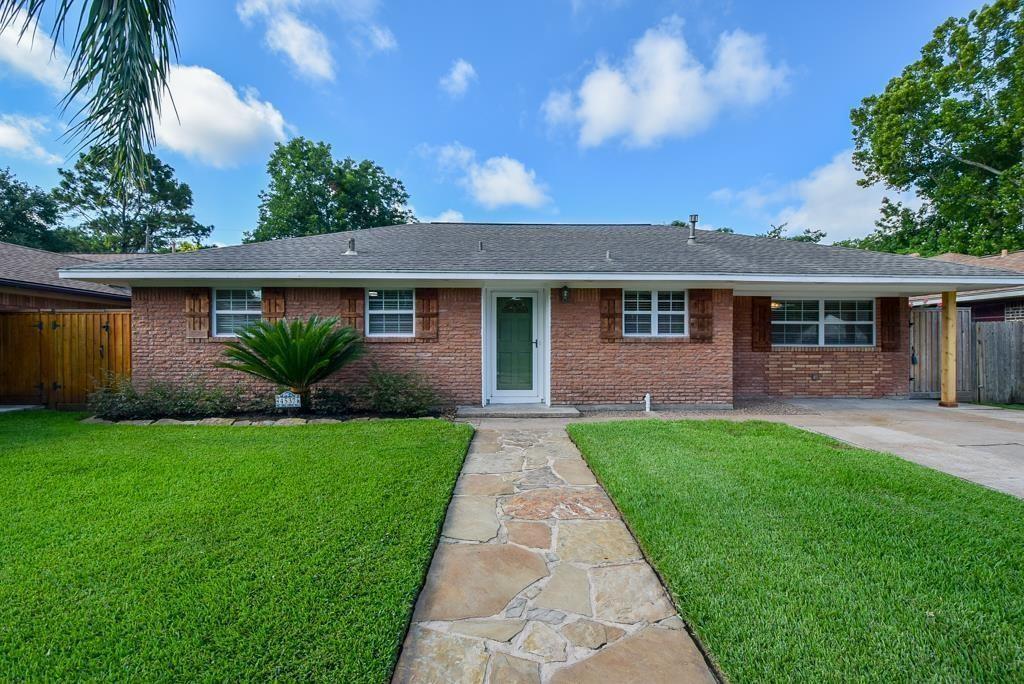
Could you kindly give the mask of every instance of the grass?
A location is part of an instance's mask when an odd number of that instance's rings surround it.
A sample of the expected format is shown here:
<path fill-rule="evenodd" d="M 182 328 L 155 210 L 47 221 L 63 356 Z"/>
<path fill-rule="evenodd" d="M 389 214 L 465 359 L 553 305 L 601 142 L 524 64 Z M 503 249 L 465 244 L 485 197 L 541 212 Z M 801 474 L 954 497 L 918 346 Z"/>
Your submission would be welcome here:
<path fill-rule="evenodd" d="M 288 428 L 83 426 L 74 415 L 27 412 L 0 416 L 0 680 L 188 680 L 223 681 L 282 679 L 387 682 L 472 433 L 469 427 L 436 420 L 372 421 Z"/>
<path fill-rule="evenodd" d="M 570 432 L 669 587 L 681 611 L 729 679 L 735 682 L 788 681 L 1024 681 L 1024 502 L 884 454 L 853 448 L 828 438 L 786 426 L 764 422 L 690 421 L 636 421 L 570 425 Z"/>
<path fill-rule="evenodd" d="M 1024 410 L 1024 404 L 1016 403 L 986 403 L 982 405 L 993 407 L 1006 409 L 1013 410 Z"/>

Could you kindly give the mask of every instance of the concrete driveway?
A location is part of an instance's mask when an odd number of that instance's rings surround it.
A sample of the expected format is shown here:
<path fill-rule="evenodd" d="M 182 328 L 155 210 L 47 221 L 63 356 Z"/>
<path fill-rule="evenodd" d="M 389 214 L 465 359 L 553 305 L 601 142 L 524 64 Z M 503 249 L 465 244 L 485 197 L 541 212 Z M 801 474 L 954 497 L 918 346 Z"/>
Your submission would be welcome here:
<path fill-rule="evenodd" d="M 938 407 L 936 402 L 920 400 L 792 400 L 787 402 L 806 412 L 792 415 L 749 416 L 779 421 L 834 437 L 854 445 L 895 454 L 912 461 L 1024 499 L 1024 411 L 1009 410 L 966 404 L 954 409 Z"/>

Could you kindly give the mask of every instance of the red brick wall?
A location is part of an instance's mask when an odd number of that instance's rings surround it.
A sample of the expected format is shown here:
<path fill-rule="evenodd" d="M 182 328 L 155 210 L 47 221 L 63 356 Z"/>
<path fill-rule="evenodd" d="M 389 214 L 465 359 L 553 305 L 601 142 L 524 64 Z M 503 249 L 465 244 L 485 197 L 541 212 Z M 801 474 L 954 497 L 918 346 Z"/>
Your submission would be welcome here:
<path fill-rule="evenodd" d="M 868 348 L 776 348 L 769 352 L 754 352 L 751 347 L 751 297 L 734 297 L 734 337 L 733 368 L 735 393 L 738 398 L 770 396 L 779 397 L 846 397 L 873 398 L 906 396 L 908 392 L 910 367 L 910 353 L 904 336 L 900 350 L 893 352 L 882 352 L 879 346 Z M 909 311 L 907 301 L 902 299 L 900 330 L 908 331 Z M 877 317 L 880 308 L 876 302 L 876 342 L 880 339 Z"/>
<path fill-rule="evenodd" d="M 608 342 L 600 337 L 599 289 L 573 289 L 568 303 L 562 303 L 557 290 L 552 292 L 551 329 L 551 397 L 554 404 L 590 404 L 640 402 L 649 391 L 655 404 L 731 404 L 733 398 L 732 295 L 730 290 L 714 290 L 713 295 L 713 340 L 708 343 L 696 343 L 684 338 L 625 338 Z"/>
<path fill-rule="evenodd" d="M 446 400 L 455 403 L 479 404 L 481 379 L 480 291 L 473 289 L 440 289 L 438 294 L 439 306 L 439 333 L 437 341 L 419 341 L 395 338 L 367 339 L 367 354 L 357 362 L 329 379 L 325 386 L 346 387 L 361 379 L 374 361 L 384 369 L 406 371 L 414 370 L 425 376 Z M 137 380 L 183 381 L 194 378 L 217 384 L 241 385 L 262 391 L 272 390 L 269 384 L 258 382 L 243 374 L 215 367 L 222 360 L 223 342 L 220 338 L 186 340 L 184 305 L 186 288 L 137 288 L 133 293 L 133 376 Z M 339 290 L 334 288 L 288 288 L 285 293 L 286 317 L 305 317 L 313 314 L 338 315 L 340 305 Z"/>

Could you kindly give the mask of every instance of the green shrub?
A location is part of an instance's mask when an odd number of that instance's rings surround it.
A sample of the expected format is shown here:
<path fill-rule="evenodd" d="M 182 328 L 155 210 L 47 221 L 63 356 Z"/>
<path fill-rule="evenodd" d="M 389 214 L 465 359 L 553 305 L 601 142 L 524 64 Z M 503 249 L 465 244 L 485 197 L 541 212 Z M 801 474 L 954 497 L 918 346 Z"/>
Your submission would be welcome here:
<path fill-rule="evenodd" d="M 97 416 L 109 420 L 132 420 L 165 418 L 194 419 L 266 411 L 269 407 L 266 401 L 253 399 L 246 396 L 240 388 L 226 389 L 208 386 L 201 382 L 172 383 L 166 382 L 153 382 L 140 387 L 127 378 L 119 377 L 114 379 L 106 386 L 97 389 L 88 396 L 88 409 Z"/>
<path fill-rule="evenodd" d="M 358 405 L 369 412 L 385 416 L 411 417 L 428 415 L 437 411 L 440 402 L 438 395 L 422 376 L 415 373 L 404 373 L 384 371 L 373 365 L 366 382 L 360 389 L 358 395 Z"/>
<path fill-rule="evenodd" d="M 312 392 L 312 411 L 316 414 L 330 416 L 343 416 L 351 414 L 354 408 L 355 400 L 350 392 L 322 387 L 317 387 Z"/>

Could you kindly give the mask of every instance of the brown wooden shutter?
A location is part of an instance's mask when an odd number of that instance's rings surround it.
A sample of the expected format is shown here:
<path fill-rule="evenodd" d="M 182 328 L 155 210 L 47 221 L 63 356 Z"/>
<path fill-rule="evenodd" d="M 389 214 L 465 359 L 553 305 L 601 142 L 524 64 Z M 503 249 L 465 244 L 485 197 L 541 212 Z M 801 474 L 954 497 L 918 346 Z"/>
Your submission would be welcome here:
<path fill-rule="evenodd" d="M 262 319 L 273 322 L 279 320 L 285 316 L 285 292 L 283 288 L 262 288 Z"/>
<path fill-rule="evenodd" d="M 439 334 L 439 313 L 438 292 L 437 288 L 417 288 L 415 292 L 416 314 L 415 326 L 416 338 L 420 340 L 437 341 Z"/>
<path fill-rule="evenodd" d="M 365 303 L 364 288 L 341 288 L 341 305 L 339 314 L 342 325 L 346 327 L 351 327 L 360 333 L 364 333 L 365 325 L 364 307 Z"/>
<path fill-rule="evenodd" d="M 900 325 L 902 299 L 897 297 L 878 298 L 879 310 L 879 334 L 881 350 L 891 352 L 900 351 L 904 332 Z"/>
<path fill-rule="evenodd" d="M 210 337 L 210 289 L 188 289 L 185 294 L 184 307 L 186 326 L 185 337 L 191 339 L 198 339 Z"/>
<path fill-rule="evenodd" d="M 689 336 L 692 341 L 705 343 L 713 341 L 713 313 L 712 290 L 708 289 L 695 289 L 689 291 Z"/>
<path fill-rule="evenodd" d="M 618 340 L 622 338 L 622 290 L 618 288 L 602 288 L 600 292 L 600 336 L 602 340 Z"/>
<path fill-rule="evenodd" d="M 752 350 L 762 352 L 771 351 L 772 346 L 771 339 L 771 297 L 751 297 L 751 304 L 752 341 L 751 346 Z"/>

